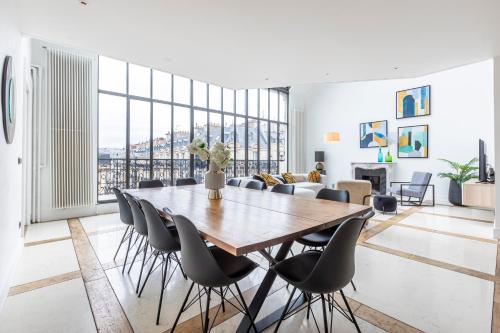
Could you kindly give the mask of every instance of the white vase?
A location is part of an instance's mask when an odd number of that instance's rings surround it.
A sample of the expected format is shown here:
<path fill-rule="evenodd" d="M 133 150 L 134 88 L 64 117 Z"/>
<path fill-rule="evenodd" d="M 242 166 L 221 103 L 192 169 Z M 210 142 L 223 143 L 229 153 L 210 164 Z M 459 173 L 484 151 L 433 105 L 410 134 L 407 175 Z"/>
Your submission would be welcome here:
<path fill-rule="evenodd" d="M 217 164 L 210 162 L 209 166 L 209 170 L 206 174 L 205 179 L 205 188 L 209 190 L 208 194 L 208 198 L 216 200 L 222 198 L 222 194 L 221 189 L 225 187 L 225 174 Z"/>

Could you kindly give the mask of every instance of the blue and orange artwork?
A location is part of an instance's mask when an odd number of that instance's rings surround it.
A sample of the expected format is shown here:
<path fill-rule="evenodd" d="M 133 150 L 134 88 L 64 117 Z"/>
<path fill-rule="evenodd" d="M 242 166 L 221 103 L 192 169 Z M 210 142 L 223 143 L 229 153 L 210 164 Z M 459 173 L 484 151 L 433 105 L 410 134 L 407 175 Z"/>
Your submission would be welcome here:
<path fill-rule="evenodd" d="M 397 110 L 396 119 L 415 117 L 430 115 L 430 85 L 406 90 L 398 91 L 396 94 Z"/>
<path fill-rule="evenodd" d="M 360 124 L 360 148 L 385 147 L 387 146 L 387 121 L 386 120 L 382 121 L 379 121 L 363 123 Z"/>
<path fill-rule="evenodd" d="M 428 125 L 421 125 L 417 126 L 399 127 L 398 130 L 398 158 L 428 158 L 428 149 L 429 145 L 428 140 Z"/>

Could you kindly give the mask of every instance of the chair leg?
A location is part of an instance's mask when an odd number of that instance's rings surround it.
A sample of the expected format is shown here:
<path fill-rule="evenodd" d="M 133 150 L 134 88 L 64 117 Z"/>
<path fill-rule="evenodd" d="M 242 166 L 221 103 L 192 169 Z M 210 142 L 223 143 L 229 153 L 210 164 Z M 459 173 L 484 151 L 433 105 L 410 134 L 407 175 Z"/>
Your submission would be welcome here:
<path fill-rule="evenodd" d="M 306 317 L 309 321 L 311 309 L 311 294 L 307 293 L 306 292 L 307 302 L 308 300 L 307 311 L 307 317 Z"/>
<path fill-rule="evenodd" d="M 193 281 L 189 289 L 183 302 L 180 310 L 178 314 L 170 331 L 170 333 L 173 333 L 179 320 L 182 313 L 185 309 L 184 309 L 186 305 L 190 295 L 194 286 L 194 282 Z"/>
<path fill-rule="evenodd" d="M 250 312 L 246 303 L 243 297 L 243 295 L 237 283 L 235 283 L 236 288 L 238 292 L 240 298 L 245 311 L 251 322 L 252 327 L 254 331 L 254 333 L 258 333 L 258 331 L 256 327 L 254 319 Z"/>
<path fill-rule="evenodd" d="M 278 322 L 275 328 L 274 333 L 277 333 L 279 328 L 287 313 L 288 308 L 290 304 L 294 294 L 296 290 L 296 287 L 294 287 L 287 302 L 285 306 Z"/>
<path fill-rule="evenodd" d="M 168 268 L 168 261 L 166 260 L 165 259 L 162 263 L 162 278 L 160 294 L 160 298 L 158 308 L 156 321 L 156 325 L 159 325 L 159 321 L 161 310 L 163 297 L 165 285 L 166 275 Z"/>
<path fill-rule="evenodd" d="M 181 262 L 178 257 L 176 253 L 177 252 L 173 252 L 173 254 L 175 257 L 182 274 L 185 280 L 187 280 L 187 276 L 184 271 L 182 267 Z"/>
<path fill-rule="evenodd" d="M 209 325 L 209 316 L 210 302 L 211 288 L 208 288 L 208 290 L 206 294 L 207 299 L 206 304 L 205 316 L 204 329 L 204 333 L 208 333 Z"/>
<path fill-rule="evenodd" d="M 140 241 L 139 246 L 138 246 L 135 254 L 127 272 L 129 274 L 134 264 L 137 257 L 137 256 L 142 249 L 142 245 L 145 238 L 145 236 L 143 236 Z"/>
<path fill-rule="evenodd" d="M 361 333 L 360 329 L 358 325 L 354 315 L 353 314 L 346 298 L 342 290 L 340 290 L 340 293 L 347 308 L 358 333 Z"/>
<path fill-rule="evenodd" d="M 328 320 L 327 316 L 326 305 L 325 298 L 323 294 L 321 294 L 322 308 L 323 313 L 324 327 L 324 332 L 327 333 L 328 333 Z"/>
<path fill-rule="evenodd" d="M 149 242 L 147 239 L 144 248 L 144 252 L 143 259 L 141 267 L 140 273 L 137 284 L 136 289 L 136 293 L 140 292 L 139 291 L 139 288 L 142 277 L 144 267 L 146 264 L 146 259 L 147 251 L 149 243 Z"/>
<path fill-rule="evenodd" d="M 138 297 L 141 297 L 142 293 L 152 271 L 154 267 L 154 265 L 158 257 L 159 253 L 160 252 L 157 252 L 150 268 L 142 286 L 140 291 L 138 295 Z"/>
<path fill-rule="evenodd" d="M 220 287 L 221 301 L 222 311 L 225 312 L 225 307 L 224 296 L 223 289 L 224 288 Z"/>
<path fill-rule="evenodd" d="M 117 249 L 113 258 L 113 260 L 115 260 L 118 253 L 121 247 L 125 240 L 126 235 L 129 233 L 129 228 L 130 230 L 131 226 L 127 226 L 127 227 L 123 235 L 119 245 Z"/>
<path fill-rule="evenodd" d="M 122 274 L 124 274 L 125 269 L 128 257 L 129 252 L 131 245 L 132 238 L 133 234 L 133 229 L 132 229 L 129 239 L 128 245 L 125 258 L 122 271 Z"/>
<path fill-rule="evenodd" d="M 352 279 L 351 282 L 350 282 L 355 292 L 356 291 L 357 291 L 356 287 Z"/>

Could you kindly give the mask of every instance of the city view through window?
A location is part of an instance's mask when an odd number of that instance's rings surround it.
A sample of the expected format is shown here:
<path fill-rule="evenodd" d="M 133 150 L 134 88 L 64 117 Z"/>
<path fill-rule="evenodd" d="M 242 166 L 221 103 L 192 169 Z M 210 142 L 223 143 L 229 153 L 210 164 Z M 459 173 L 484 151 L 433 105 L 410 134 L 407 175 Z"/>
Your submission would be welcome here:
<path fill-rule="evenodd" d="M 208 164 L 189 154 L 186 146 L 195 138 L 202 138 L 209 146 L 218 141 L 227 143 L 232 151 L 232 161 L 226 170 L 226 178 L 252 175 L 259 172 L 279 173 L 287 171 L 288 127 L 288 91 L 282 88 L 262 89 L 232 90 L 109 58 L 99 56 L 99 97 L 98 182 L 98 201 L 114 200 L 111 188 L 136 188 L 139 181 L 152 178 L 159 179 L 166 185 L 173 185 L 177 178 L 193 177 L 203 183 Z"/>

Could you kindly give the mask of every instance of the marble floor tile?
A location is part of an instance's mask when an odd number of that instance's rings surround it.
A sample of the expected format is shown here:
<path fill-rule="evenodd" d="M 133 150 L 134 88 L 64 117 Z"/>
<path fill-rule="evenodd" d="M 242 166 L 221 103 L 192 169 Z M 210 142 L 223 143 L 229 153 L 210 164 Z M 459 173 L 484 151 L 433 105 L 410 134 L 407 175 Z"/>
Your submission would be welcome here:
<path fill-rule="evenodd" d="M 28 226 L 24 238 L 24 242 L 27 243 L 36 242 L 53 239 L 71 236 L 69 228 L 66 220 L 60 220 L 58 221 L 44 222 L 38 223 L 34 223 Z"/>
<path fill-rule="evenodd" d="M 444 262 L 495 275 L 497 248 L 496 244 L 489 243 L 419 230 L 401 227 L 396 225 L 387 229 L 367 240 L 368 243 L 382 246 Z"/>
<path fill-rule="evenodd" d="M 126 226 L 123 224 L 120 219 L 119 213 L 113 213 L 111 214 L 105 214 L 80 218 L 80 221 L 84 229 L 87 234 L 97 232 L 113 230 L 117 228 L 123 227 L 125 230 Z"/>
<path fill-rule="evenodd" d="M 125 231 L 125 229 L 122 230 L 106 232 L 106 233 L 93 234 L 89 236 L 90 242 L 101 264 L 105 264 L 113 261 L 113 256 L 114 256 L 122 238 Z M 136 248 L 139 244 L 141 240 L 135 241 L 137 234 L 134 234 L 132 241 L 132 245 L 136 244 L 130 249 L 129 254 L 130 260 L 135 253 Z M 121 247 L 116 258 L 117 261 L 124 258 L 128 244 L 126 241 Z"/>
<path fill-rule="evenodd" d="M 397 214 L 391 213 L 386 213 L 384 214 L 380 212 L 376 212 L 376 213 L 373 218 L 374 219 L 380 221 L 386 221 L 397 216 Z"/>
<path fill-rule="evenodd" d="M 0 332 L 5 333 L 24 333 L 28 332 L 47 333 L 65 332 L 84 333 L 96 332 L 96 328 L 84 285 L 82 279 L 79 278 L 57 284 L 12 296 L 8 297 L 0 314 Z"/>
<path fill-rule="evenodd" d="M 62 240 L 23 248 L 21 258 L 17 266 L 11 286 L 14 286 L 23 284 L 70 272 L 79 270 L 79 264 L 74 249 L 72 240 Z"/>
<path fill-rule="evenodd" d="M 354 278 L 357 288 L 356 293 L 351 289 L 346 289 L 346 295 L 360 302 L 399 320 L 426 332 L 491 332 L 493 282 L 485 280 L 414 261 L 364 247 L 358 246 L 356 250 L 356 273 Z"/>
<path fill-rule="evenodd" d="M 451 206 L 441 205 L 437 205 L 433 207 L 422 207 L 421 210 L 428 213 L 440 214 L 464 218 L 477 219 L 489 221 L 494 221 L 494 211 L 487 210 L 477 209 L 466 207 Z"/>
<path fill-rule="evenodd" d="M 436 215 L 418 213 L 414 213 L 401 221 L 401 224 L 423 227 L 435 230 L 455 233 L 488 239 L 492 239 L 493 233 L 493 224 L 458 218 Z"/>

